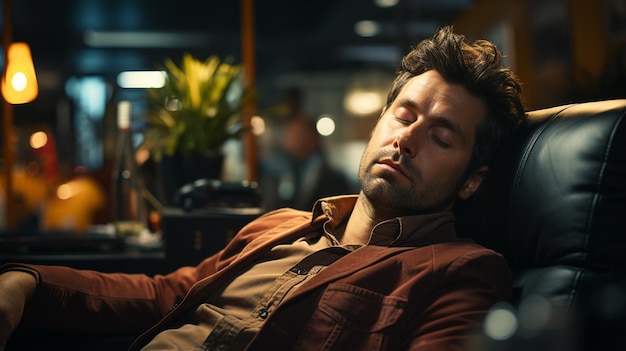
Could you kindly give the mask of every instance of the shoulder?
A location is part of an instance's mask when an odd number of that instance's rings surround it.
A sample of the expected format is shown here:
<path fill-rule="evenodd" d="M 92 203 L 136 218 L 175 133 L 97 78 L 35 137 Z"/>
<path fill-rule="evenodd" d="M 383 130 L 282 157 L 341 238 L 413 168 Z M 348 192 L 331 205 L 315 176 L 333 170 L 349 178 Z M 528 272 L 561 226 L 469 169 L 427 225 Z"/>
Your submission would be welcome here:
<path fill-rule="evenodd" d="M 469 239 L 460 239 L 452 241 L 435 244 L 430 246 L 433 260 L 440 266 L 446 266 L 463 265 L 470 261 L 501 262 L 506 264 L 503 256 L 499 253 L 491 249 L 485 247 Z"/>
<path fill-rule="evenodd" d="M 495 279 L 507 281 L 510 280 L 510 271 L 506 260 L 500 253 L 482 246 L 470 240 L 464 239 L 460 240 L 437 244 L 431 246 L 431 252 L 432 266 L 435 274 L 447 277 L 455 277 L 458 279 L 478 278 L 490 280 Z"/>

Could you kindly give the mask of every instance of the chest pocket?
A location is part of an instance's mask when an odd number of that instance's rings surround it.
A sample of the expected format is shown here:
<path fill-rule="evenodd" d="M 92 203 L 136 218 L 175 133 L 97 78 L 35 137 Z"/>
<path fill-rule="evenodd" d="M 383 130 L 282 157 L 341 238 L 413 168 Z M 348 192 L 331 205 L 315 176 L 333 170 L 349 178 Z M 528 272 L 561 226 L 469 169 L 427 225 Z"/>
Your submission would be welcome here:
<path fill-rule="evenodd" d="M 321 298 L 315 311 L 305 326 L 296 343 L 296 349 L 306 349 L 314 345 L 319 349 L 327 350 L 336 349 L 380 349 L 390 342 L 389 337 L 393 333 L 390 329 L 400 319 L 407 303 L 406 299 L 388 296 L 355 286 L 346 284 L 336 283 L 328 286 Z"/>

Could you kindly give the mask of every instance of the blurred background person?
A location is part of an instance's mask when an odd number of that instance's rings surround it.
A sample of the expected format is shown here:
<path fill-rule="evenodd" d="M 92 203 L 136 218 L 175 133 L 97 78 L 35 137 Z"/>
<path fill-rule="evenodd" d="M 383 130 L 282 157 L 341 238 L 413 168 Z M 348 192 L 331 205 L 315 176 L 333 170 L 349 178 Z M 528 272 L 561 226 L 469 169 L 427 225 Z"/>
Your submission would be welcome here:
<path fill-rule="evenodd" d="M 324 149 L 323 138 L 317 131 L 315 118 L 301 110 L 302 94 L 299 88 L 289 88 L 283 96 L 282 110 L 282 117 L 284 124 L 280 138 L 279 150 L 276 156 L 267 161 L 263 167 L 265 180 L 263 189 L 265 206 L 268 210 L 283 207 L 291 207 L 303 210 L 311 210 L 316 200 L 323 197 L 346 194 L 354 191 L 345 175 L 331 164 Z"/>

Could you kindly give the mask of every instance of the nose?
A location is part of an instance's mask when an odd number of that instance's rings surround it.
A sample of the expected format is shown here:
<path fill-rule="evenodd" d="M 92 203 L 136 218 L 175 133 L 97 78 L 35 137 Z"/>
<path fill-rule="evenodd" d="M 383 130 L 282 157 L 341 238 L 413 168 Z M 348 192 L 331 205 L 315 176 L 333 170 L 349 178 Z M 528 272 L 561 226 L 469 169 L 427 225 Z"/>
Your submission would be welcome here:
<path fill-rule="evenodd" d="M 416 132 L 415 128 L 408 127 L 403 129 L 400 133 L 398 133 L 393 142 L 393 147 L 401 154 L 409 158 L 414 158 L 417 153 L 417 147 Z"/>

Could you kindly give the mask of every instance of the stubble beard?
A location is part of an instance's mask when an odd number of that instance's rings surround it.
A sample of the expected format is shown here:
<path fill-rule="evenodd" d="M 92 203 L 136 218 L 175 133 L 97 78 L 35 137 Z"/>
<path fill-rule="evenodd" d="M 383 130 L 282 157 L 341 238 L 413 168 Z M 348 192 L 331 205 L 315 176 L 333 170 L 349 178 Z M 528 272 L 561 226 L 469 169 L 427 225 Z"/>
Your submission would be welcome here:
<path fill-rule="evenodd" d="M 413 169 L 397 151 L 386 149 L 377 149 L 363 155 L 359 170 L 359 180 L 364 194 L 372 205 L 376 207 L 399 210 L 402 212 L 412 212 L 419 207 L 420 197 L 420 192 L 416 190 L 416 184 L 419 180 L 419 172 Z M 384 171 L 374 173 L 373 169 L 377 161 L 386 158 L 390 158 L 400 163 L 404 170 L 413 177 L 410 181 L 408 186 L 400 184 L 396 175 Z"/>
<path fill-rule="evenodd" d="M 362 191 L 372 206 L 392 212 L 397 216 L 428 213 L 444 210 L 455 201 L 459 186 L 455 184 L 453 189 L 437 189 L 431 184 L 424 184 L 419 171 L 403 156 L 395 150 L 383 149 L 377 149 L 363 155 L 359 169 L 359 179 Z M 395 175 L 385 171 L 373 173 L 373 168 L 377 161 L 386 158 L 390 158 L 399 163 L 410 178 L 408 185 L 401 185 Z M 435 203 L 429 203 L 434 199 Z"/>

